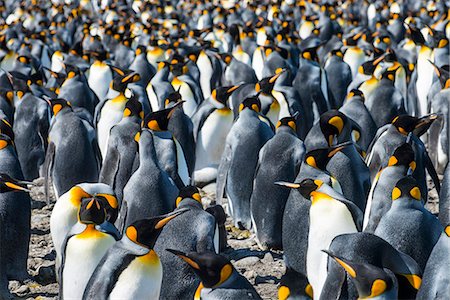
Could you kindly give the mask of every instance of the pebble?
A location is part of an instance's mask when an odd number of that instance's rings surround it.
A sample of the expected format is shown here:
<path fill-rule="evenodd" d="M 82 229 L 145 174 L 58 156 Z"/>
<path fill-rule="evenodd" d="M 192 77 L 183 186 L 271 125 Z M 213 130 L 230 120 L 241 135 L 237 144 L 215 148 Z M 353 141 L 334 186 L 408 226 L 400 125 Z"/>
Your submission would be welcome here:
<path fill-rule="evenodd" d="M 237 261 L 236 261 L 235 265 L 238 267 L 247 266 L 255 264 L 259 262 L 261 260 L 258 257 L 254 256 L 250 256 L 241 259 Z"/>
<path fill-rule="evenodd" d="M 266 263 L 270 263 L 274 262 L 274 259 L 271 253 L 269 252 L 267 252 L 264 256 L 262 260 L 262 262 Z"/>

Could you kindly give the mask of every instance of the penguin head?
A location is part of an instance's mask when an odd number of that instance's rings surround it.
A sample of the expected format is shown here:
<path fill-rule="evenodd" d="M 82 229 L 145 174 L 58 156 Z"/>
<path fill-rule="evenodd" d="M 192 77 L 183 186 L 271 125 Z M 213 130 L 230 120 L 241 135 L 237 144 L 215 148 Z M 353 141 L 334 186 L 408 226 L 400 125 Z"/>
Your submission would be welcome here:
<path fill-rule="evenodd" d="M 421 192 L 419 188 L 416 180 L 411 176 L 406 176 L 398 181 L 395 186 L 392 192 L 392 200 L 394 201 L 402 197 L 406 197 L 411 198 L 418 201 L 421 201 Z"/>
<path fill-rule="evenodd" d="M 69 101 L 66 101 L 68 100 L 57 98 L 59 99 L 52 99 L 48 101 L 49 105 L 50 105 L 52 110 L 53 116 L 55 116 L 62 110 L 66 108 L 72 109 L 72 107 Z"/>
<path fill-rule="evenodd" d="M 144 118 L 144 114 L 143 110 L 142 105 L 139 100 L 135 97 L 133 96 L 126 102 L 124 110 L 123 117 L 127 117 L 136 116 L 142 119 Z"/>
<path fill-rule="evenodd" d="M 400 165 L 409 167 L 413 171 L 415 170 L 416 166 L 415 159 L 415 155 L 414 151 L 412 147 L 409 143 L 404 143 L 404 144 L 395 149 L 394 153 L 393 154 L 389 159 L 388 164 L 388 166 L 396 166 Z"/>
<path fill-rule="evenodd" d="M 306 60 L 313 61 L 314 61 L 318 62 L 317 47 L 310 47 L 312 48 L 307 48 L 301 51 L 301 57 Z"/>
<path fill-rule="evenodd" d="M 297 189 L 304 198 L 309 199 L 311 198 L 313 192 L 314 192 L 322 186 L 323 182 L 321 180 L 315 179 L 317 180 L 309 179 L 304 179 L 303 181 L 299 183 L 293 183 L 279 181 L 274 183 L 277 185 L 284 186 L 290 188 Z"/>
<path fill-rule="evenodd" d="M 12 90 L 1 88 L 0 89 L 0 99 L 3 98 L 8 104 L 12 106 L 14 101 L 14 91 Z"/>
<path fill-rule="evenodd" d="M 243 111 L 246 108 L 248 108 L 254 111 L 259 113 L 261 110 L 261 103 L 259 99 L 259 92 L 258 94 L 245 98 L 243 102 L 240 104 L 239 108 L 239 112 Z"/>
<path fill-rule="evenodd" d="M 81 71 L 77 66 L 70 64 L 65 63 L 64 66 L 66 74 L 66 79 L 70 79 L 75 77 L 81 74 Z"/>
<path fill-rule="evenodd" d="M 118 208 L 119 204 L 117 198 L 114 194 L 102 193 L 96 193 L 94 196 L 96 200 L 102 202 L 104 207 L 105 207 L 106 213 L 106 220 L 110 222 L 110 223 L 114 223 L 116 221 L 118 214 Z"/>
<path fill-rule="evenodd" d="M 188 67 L 186 64 L 186 62 L 181 62 L 173 63 L 173 61 L 179 61 L 175 59 L 172 59 L 171 67 L 171 71 L 173 75 L 173 76 L 177 77 L 188 73 Z"/>
<path fill-rule="evenodd" d="M 279 120 L 277 124 L 276 125 L 276 129 L 277 129 L 283 126 L 286 127 L 291 128 L 295 133 L 297 129 L 296 122 L 296 118 L 295 116 L 291 116 L 289 117 L 285 117 Z"/>
<path fill-rule="evenodd" d="M 10 136 L 9 136 L 2 130 L 0 134 L 0 150 L 1 150 L 9 146 L 13 146 L 14 145 L 13 141 Z M 4 121 L 3 119 L 2 121 Z"/>
<path fill-rule="evenodd" d="M 329 146 L 332 146 L 335 138 L 341 134 L 348 119 L 343 113 L 337 110 L 329 110 L 321 115 L 319 123 L 321 130 L 323 134 L 327 140 Z"/>
<path fill-rule="evenodd" d="M 195 200 L 201 203 L 202 199 L 200 194 L 198 188 L 194 186 L 189 185 L 182 188 L 181 189 L 177 198 L 176 199 L 176 204 L 177 208 L 178 206 L 183 199 L 190 198 Z"/>
<path fill-rule="evenodd" d="M 167 131 L 168 129 L 169 121 L 175 109 L 176 108 L 181 105 L 184 101 L 180 101 L 173 106 L 169 108 L 153 112 L 150 113 L 146 115 L 143 121 L 142 127 L 147 128 L 154 131 Z"/>
<path fill-rule="evenodd" d="M 212 288 L 217 287 L 224 283 L 232 274 L 234 270 L 232 265 L 229 260 L 222 256 L 213 252 L 203 252 L 205 253 L 192 252 L 186 253 L 179 251 L 171 249 L 165 249 L 168 251 L 178 256 L 186 262 L 194 271 L 200 278 L 204 287 L 208 288 Z"/>
<path fill-rule="evenodd" d="M 121 93 L 125 93 L 128 84 L 132 83 L 137 82 L 140 80 L 140 76 L 138 73 L 131 71 L 124 71 L 114 67 L 113 69 L 119 74 L 113 78 L 110 88 L 111 87 L 112 89 Z"/>
<path fill-rule="evenodd" d="M 142 246 L 149 249 L 153 249 L 154 245 L 162 230 L 165 225 L 171 220 L 189 210 L 187 209 L 180 209 L 175 211 L 168 214 L 158 216 L 146 219 L 142 219 L 134 222 L 126 228 L 125 233 L 128 239 L 130 239 L 134 243 Z"/>
<path fill-rule="evenodd" d="M 370 76 L 373 74 L 376 68 L 379 64 L 382 60 L 383 61 L 385 56 L 383 55 L 381 55 L 376 58 L 372 60 L 364 62 L 359 66 L 358 71 L 361 75 L 362 74 Z"/>
<path fill-rule="evenodd" d="M 166 98 L 164 104 L 165 104 L 165 108 L 169 108 L 176 104 L 182 100 L 182 97 L 178 89 L 178 91 L 171 92 Z"/>
<path fill-rule="evenodd" d="M 29 182 L 23 181 L 12 178 L 8 175 L 4 173 L 0 173 L 0 193 L 21 191 L 30 192 L 29 188 L 28 190 L 27 184 L 32 184 Z"/>
<path fill-rule="evenodd" d="M 421 32 L 414 24 L 410 23 L 405 23 L 407 26 L 406 35 L 417 45 L 424 45 L 425 43 L 425 39 Z"/>
<path fill-rule="evenodd" d="M 31 92 L 30 88 L 27 84 L 29 77 L 22 74 L 18 72 L 12 71 L 8 72 L 7 71 L 7 76 L 18 98 L 18 99 L 22 99 L 25 94 Z"/>
<path fill-rule="evenodd" d="M 255 91 L 260 93 L 264 95 L 270 95 L 274 87 L 276 81 L 279 77 L 284 71 L 284 69 L 279 69 L 278 73 L 270 77 L 268 77 L 264 78 L 255 85 Z"/>
<path fill-rule="evenodd" d="M 420 136 L 425 133 L 434 121 L 438 118 L 438 114 L 430 114 L 419 118 L 407 115 L 402 115 L 398 116 L 393 119 L 392 123 L 399 132 L 404 135 L 407 135 L 412 132 L 417 136 Z"/>
<path fill-rule="evenodd" d="M 86 198 L 82 200 L 79 210 L 78 215 L 79 222 L 85 224 L 93 224 L 100 225 L 105 221 L 106 217 L 106 210 L 103 201 L 95 197 L 91 198 Z"/>
<path fill-rule="evenodd" d="M 219 53 L 219 58 L 227 65 L 228 65 L 232 62 L 233 58 L 233 56 L 231 54 L 227 53 L 221 53 L 220 55 Z"/>
<path fill-rule="evenodd" d="M 395 82 L 396 74 L 396 72 L 400 66 L 394 66 L 396 67 L 389 68 L 382 73 L 381 78 L 382 79 L 387 79 L 392 82 Z"/>
<path fill-rule="evenodd" d="M 144 45 L 138 45 L 135 51 L 135 55 L 138 56 L 142 54 L 146 54 L 147 49 L 146 48 Z"/>
<path fill-rule="evenodd" d="M 336 56 L 342 58 L 343 58 L 343 51 L 342 53 L 341 49 L 333 49 L 330 53 L 331 56 Z"/>
<path fill-rule="evenodd" d="M 347 99 L 349 100 L 355 98 L 360 99 L 362 101 L 366 100 L 365 99 L 364 93 L 361 90 L 357 89 L 352 89 L 347 95 Z"/>
<path fill-rule="evenodd" d="M 394 283 L 390 275 L 382 269 L 367 263 L 358 263 L 349 261 L 334 254 L 326 250 L 322 250 L 335 260 L 340 266 L 344 268 L 356 286 L 360 299 L 374 298 L 384 294 L 394 288 Z"/>
<path fill-rule="evenodd" d="M 435 70 L 435 72 L 439 79 L 442 89 L 446 89 L 450 88 L 450 80 L 449 65 L 446 65 L 442 67 L 439 67 L 429 60 L 429 61 L 433 66 Z"/>
<path fill-rule="evenodd" d="M 224 108 L 228 107 L 228 106 L 227 102 L 232 93 L 240 87 L 240 85 L 239 85 L 234 86 L 218 87 L 212 91 L 211 95 L 211 99 L 215 100 L 214 101 L 214 104 L 218 104 L 219 108 Z"/>
<path fill-rule="evenodd" d="M 351 142 L 344 142 L 346 143 L 339 144 L 332 147 L 326 148 L 321 148 L 312 150 L 306 153 L 304 161 L 307 165 L 320 170 L 326 170 L 326 167 L 330 159 L 337 153 L 342 150 L 346 147 L 352 144 Z"/>

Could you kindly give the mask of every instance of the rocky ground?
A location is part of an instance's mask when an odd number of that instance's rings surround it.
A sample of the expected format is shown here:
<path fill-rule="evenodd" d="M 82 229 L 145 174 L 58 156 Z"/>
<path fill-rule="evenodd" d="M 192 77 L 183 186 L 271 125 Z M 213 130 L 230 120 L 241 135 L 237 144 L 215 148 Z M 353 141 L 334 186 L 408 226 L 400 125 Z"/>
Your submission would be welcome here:
<path fill-rule="evenodd" d="M 31 196 L 33 200 L 32 207 L 32 225 L 30 249 L 28 264 L 30 279 L 23 283 L 15 281 L 10 282 L 10 291 L 19 299 L 58 299 L 58 285 L 55 279 L 54 265 L 55 253 L 50 235 L 49 220 L 53 204 L 47 205 L 44 194 L 43 179 L 35 180 L 36 186 L 32 188 Z M 248 231 L 240 231 L 232 226 L 228 220 L 228 243 L 230 247 L 224 254 L 232 261 L 234 265 L 255 287 L 264 299 L 277 299 L 277 287 L 285 268 L 282 258 L 282 251 L 261 251 L 256 244 L 255 237 Z M 438 200 L 435 190 L 431 188 L 428 207 L 433 213 L 436 213 Z M 205 203 L 213 196 L 214 187 L 206 187 L 203 192 Z"/>

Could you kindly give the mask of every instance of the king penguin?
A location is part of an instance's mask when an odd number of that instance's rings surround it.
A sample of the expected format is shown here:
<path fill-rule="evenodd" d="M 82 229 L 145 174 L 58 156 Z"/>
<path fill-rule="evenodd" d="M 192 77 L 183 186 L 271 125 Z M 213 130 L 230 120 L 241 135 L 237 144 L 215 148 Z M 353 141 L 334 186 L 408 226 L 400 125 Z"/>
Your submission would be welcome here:
<path fill-rule="evenodd" d="M 175 248 L 186 252 L 197 251 L 203 252 L 208 251 L 218 251 L 215 239 L 216 231 L 216 220 L 212 215 L 203 210 L 201 202 L 201 197 L 197 188 L 193 186 L 188 186 L 181 189 L 176 201 L 177 207 L 175 211 L 186 209 L 190 209 L 189 210 L 166 225 L 163 231 L 155 244 L 154 249 L 159 255 L 164 271 L 160 297 L 163 299 L 170 299 L 193 298 L 195 290 L 200 282 L 191 268 L 181 261 L 173 258 L 172 254 L 168 253 L 165 249 L 170 248 Z"/>
<path fill-rule="evenodd" d="M 149 218 L 158 215 L 170 212 L 175 208 L 175 200 L 178 194 L 178 188 L 170 178 L 167 172 L 163 170 L 158 162 L 154 141 L 153 133 L 149 129 L 143 128 L 141 132 L 136 135 L 139 145 L 138 151 L 139 153 L 139 167 L 133 174 L 125 186 L 123 192 L 123 198 L 116 226 L 121 232 L 134 222 L 144 218 Z M 152 198 L 147 196 L 152 194 Z"/>
<path fill-rule="evenodd" d="M 431 253 L 426 265 L 423 276 L 422 284 L 418 292 L 416 299 L 421 300 L 429 299 L 446 298 L 450 297 L 450 293 L 447 287 L 450 280 L 450 277 L 447 271 L 450 266 L 450 227 L 448 224 L 444 229 L 439 238 Z"/>
<path fill-rule="evenodd" d="M 216 179 L 217 175 L 217 171 L 224 148 L 222 141 L 225 140 L 233 124 L 234 120 L 233 113 L 229 107 L 228 100 L 230 96 L 239 86 L 229 86 L 225 87 L 219 87 L 213 90 L 210 97 L 205 100 L 198 108 L 196 112 L 192 117 L 194 138 L 196 142 L 195 164 L 195 168 L 193 176 L 194 182 L 202 186 Z"/>
<path fill-rule="evenodd" d="M 394 273 L 396 277 L 399 299 L 414 299 L 421 282 L 422 275 L 422 271 L 416 261 L 411 257 L 398 250 L 393 246 L 381 238 L 371 233 L 357 232 L 358 233 L 343 234 L 334 238 L 329 248 L 330 252 L 346 260 L 364 264 L 369 264 L 382 269 L 388 269 Z M 328 275 L 322 293 L 322 297 L 326 299 L 354 299 L 358 297 L 358 292 L 350 276 L 346 276 L 344 271 L 341 266 L 328 258 Z"/>
<path fill-rule="evenodd" d="M 353 281 L 357 289 L 360 299 L 372 298 L 389 300 L 390 299 L 397 299 L 398 293 L 395 276 L 391 271 L 382 269 L 367 263 L 358 263 L 349 261 L 339 257 L 328 251 L 325 251 L 330 257 L 334 259 L 337 263 L 343 267 Z"/>
<path fill-rule="evenodd" d="M 123 71 L 116 68 L 115 70 L 119 73 L 111 82 L 111 88 L 119 94 L 113 98 L 105 100 L 97 105 L 95 115 L 95 120 L 99 147 L 103 158 L 105 157 L 111 128 L 118 123 L 119 123 L 122 118 L 126 103 L 129 99 L 125 96 L 125 92 L 129 83 L 140 81 L 140 76 L 136 73 L 132 72 L 127 74 Z"/>
<path fill-rule="evenodd" d="M 104 199 L 108 202 L 107 211 L 108 216 L 107 220 L 112 223 L 114 222 L 118 212 L 118 202 L 112 189 L 105 184 L 99 183 L 82 183 L 73 187 L 59 198 L 55 204 L 50 217 L 50 232 L 56 255 L 56 260 L 55 265 L 58 270 L 61 262 L 61 248 L 66 236 L 77 222 L 77 216 L 81 203 L 83 199 L 95 197 Z"/>
<path fill-rule="evenodd" d="M 78 222 L 67 235 L 61 247 L 62 257 L 59 272 L 59 277 L 60 295 L 62 299 L 82 299 L 84 290 L 93 272 L 105 253 L 116 241 L 117 236 L 116 232 L 98 228 L 106 219 L 106 210 L 102 201 L 95 198 L 87 198 L 82 201 L 78 214 Z"/>
<path fill-rule="evenodd" d="M 106 156 L 99 175 L 99 182 L 105 183 L 112 187 L 120 203 L 123 198 L 123 189 L 131 176 L 133 171 L 133 165 L 137 154 L 138 146 L 135 137 L 141 128 L 140 124 L 144 116 L 141 104 L 134 96 L 126 103 L 122 120 L 111 128 Z"/>
<path fill-rule="evenodd" d="M 379 171 L 375 178 L 370 191 L 367 202 L 364 218 L 363 231 L 373 233 L 382 217 L 389 209 L 392 203 L 391 196 L 392 191 L 398 181 L 405 176 L 409 170 L 414 171 L 416 166 L 415 160 L 415 154 L 410 144 L 406 143 L 396 148 L 389 160 L 387 166 Z"/>
<path fill-rule="evenodd" d="M 151 218 L 137 220 L 127 227 L 121 240 L 115 243 L 106 253 L 101 260 L 90 278 L 83 295 L 83 300 L 100 299 L 143 299 L 147 298 L 154 299 L 158 299 L 160 295 L 163 272 L 163 269 L 159 258 L 153 248 L 164 226 L 171 220 L 188 210 L 178 210 L 172 213 Z"/>
<path fill-rule="evenodd" d="M 324 249 L 328 249 L 334 237 L 346 233 L 351 233 L 359 231 L 362 225 L 363 215 L 359 208 L 320 180 L 305 179 L 300 183 L 279 183 L 299 190 L 303 197 L 312 201 L 310 209 L 309 220 L 309 231 L 306 268 L 308 279 L 313 289 L 315 299 L 319 299 L 326 279 L 327 269 L 327 255 L 321 251 Z"/>
<path fill-rule="evenodd" d="M 218 299 L 241 299 L 245 300 L 256 299 L 262 299 L 248 280 L 239 273 L 226 258 L 213 252 L 193 252 L 185 253 L 177 250 L 167 249 L 170 252 L 178 256 L 186 262 L 194 271 L 201 280 L 195 293 L 194 299 L 203 299 L 207 300 Z"/>
<path fill-rule="evenodd" d="M 11 178 L 10 176 L 4 173 L 0 173 L 0 213 L 2 216 L 2 246 L 0 250 L 1 260 L 4 264 L 3 267 L 6 271 L 6 275 L 9 280 L 18 280 L 22 281 L 28 278 L 27 268 L 28 248 L 29 248 L 31 224 L 31 199 L 28 193 L 30 191 L 27 187 L 28 182 Z"/>
<path fill-rule="evenodd" d="M 276 134 L 260 149 L 258 163 L 255 174 L 253 190 L 250 200 L 250 204 L 252 224 L 255 231 L 258 245 L 261 249 L 272 248 L 282 249 L 282 244 L 281 234 L 283 214 L 286 202 L 289 195 L 289 191 L 272 183 L 276 181 L 293 181 L 298 173 L 305 154 L 303 142 L 296 135 L 296 130 L 295 117 L 287 117 L 281 119 L 277 125 Z"/>
<path fill-rule="evenodd" d="M 222 197 L 225 191 L 228 198 L 228 210 L 233 219 L 233 222 L 236 227 L 249 229 L 251 225 L 250 198 L 253 188 L 253 180 L 258 161 L 258 154 L 263 145 L 274 135 L 272 129 L 260 117 L 261 103 L 257 97 L 252 97 L 244 100 L 241 106 L 241 110 L 238 118 L 227 135 L 225 147 L 219 167 L 217 179 L 217 190 L 216 195 L 218 203 L 222 203 Z"/>
<path fill-rule="evenodd" d="M 424 270 L 428 259 L 435 244 L 436 244 L 443 229 L 438 219 L 427 210 L 424 207 L 420 190 L 415 179 L 410 175 L 399 180 L 392 191 L 392 204 L 390 209 L 381 219 L 374 233 L 393 245 L 399 250 L 409 255 L 416 260 L 422 270 Z"/>
<path fill-rule="evenodd" d="M 92 52 L 90 55 L 94 57 L 94 61 L 90 67 L 89 70 L 88 84 L 91 89 L 97 96 L 100 102 L 106 99 L 109 88 L 109 84 L 113 79 L 113 72 L 110 67 L 106 62 L 107 56 L 107 52 L 103 50 L 96 52 Z"/>
<path fill-rule="evenodd" d="M 49 144 L 46 155 L 44 173 L 46 180 L 46 188 L 48 188 L 49 180 L 50 176 L 52 179 L 56 197 L 66 193 L 70 188 L 79 183 L 86 182 L 97 182 L 100 169 L 100 155 L 97 144 L 94 127 L 87 120 L 81 117 L 72 108 L 71 104 L 63 99 L 55 99 L 50 101 L 51 108 L 53 113 L 52 121 L 48 136 Z"/>

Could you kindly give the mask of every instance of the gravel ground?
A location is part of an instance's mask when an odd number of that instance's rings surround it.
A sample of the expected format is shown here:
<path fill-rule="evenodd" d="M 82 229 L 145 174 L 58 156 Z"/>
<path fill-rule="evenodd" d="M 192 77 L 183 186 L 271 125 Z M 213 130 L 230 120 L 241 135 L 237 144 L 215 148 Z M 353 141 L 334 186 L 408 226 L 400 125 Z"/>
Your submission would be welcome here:
<path fill-rule="evenodd" d="M 10 291 L 19 299 L 58 299 L 58 285 L 55 279 L 54 265 L 55 253 L 50 235 L 49 220 L 53 204 L 47 205 L 44 193 L 43 180 L 42 178 L 35 181 L 36 186 L 32 187 L 31 196 L 33 200 L 32 207 L 32 224 L 31 239 L 28 264 L 30 279 L 22 283 L 15 281 L 9 283 Z M 277 299 L 277 287 L 281 277 L 285 270 L 281 251 L 263 251 L 258 248 L 253 234 L 248 231 L 241 231 L 231 225 L 231 220 L 227 220 L 227 224 L 229 248 L 224 253 L 232 262 L 237 269 L 249 280 L 264 299 Z M 438 198 L 435 190 L 430 187 L 430 193 L 427 208 L 435 214 L 438 210 Z M 202 192 L 204 201 L 206 205 L 214 195 L 214 186 L 207 186 Z"/>

